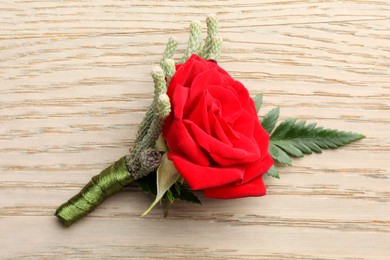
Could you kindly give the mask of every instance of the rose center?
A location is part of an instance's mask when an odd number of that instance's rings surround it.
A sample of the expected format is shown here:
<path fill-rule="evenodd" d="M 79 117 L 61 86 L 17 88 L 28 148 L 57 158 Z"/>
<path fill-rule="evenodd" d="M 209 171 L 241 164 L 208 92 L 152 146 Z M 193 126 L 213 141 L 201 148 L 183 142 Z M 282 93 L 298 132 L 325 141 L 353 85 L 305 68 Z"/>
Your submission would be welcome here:
<path fill-rule="evenodd" d="M 206 100 L 207 108 L 212 113 L 216 116 L 224 119 L 228 123 L 234 123 L 236 119 L 240 116 L 242 108 L 240 103 L 237 98 L 237 97 L 233 91 L 227 87 L 215 86 L 211 86 L 204 91 L 204 96 Z"/>
<path fill-rule="evenodd" d="M 213 114 L 217 116 L 220 116 L 222 112 L 221 111 L 221 104 L 218 100 L 214 99 L 212 101 L 211 107 L 210 109 Z"/>

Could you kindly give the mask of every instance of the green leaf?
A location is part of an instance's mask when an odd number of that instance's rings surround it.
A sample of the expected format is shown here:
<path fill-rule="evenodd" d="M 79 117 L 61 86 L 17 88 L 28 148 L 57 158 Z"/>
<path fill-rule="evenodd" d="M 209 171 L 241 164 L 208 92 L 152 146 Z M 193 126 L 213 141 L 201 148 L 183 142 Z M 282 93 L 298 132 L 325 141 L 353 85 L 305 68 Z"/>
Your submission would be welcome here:
<path fill-rule="evenodd" d="M 180 184 L 177 182 L 175 184 L 175 190 L 180 197 L 181 189 Z"/>
<path fill-rule="evenodd" d="M 276 169 L 274 165 L 267 171 L 266 175 L 267 174 L 269 176 L 279 179 L 279 177 L 280 179 L 279 174 Z"/>
<path fill-rule="evenodd" d="M 287 131 L 289 131 L 291 127 L 295 124 L 296 120 L 295 118 L 290 118 L 281 123 L 275 130 L 272 134 L 271 137 L 274 137 L 274 139 L 281 137 L 283 137 Z"/>
<path fill-rule="evenodd" d="M 157 170 L 157 194 L 155 199 L 148 209 L 141 215 L 142 217 L 147 215 L 153 208 L 163 197 L 165 193 L 169 190 L 172 185 L 174 185 L 179 178 L 180 176 L 172 161 L 168 160 L 167 154 L 164 154 L 162 158 L 161 163 L 158 169 Z"/>
<path fill-rule="evenodd" d="M 279 107 L 276 107 L 271 110 L 266 114 L 261 122 L 261 123 L 263 127 L 267 132 L 270 135 L 273 130 L 279 117 L 279 113 L 280 111 Z"/>
<path fill-rule="evenodd" d="M 256 111 L 259 112 L 260 109 L 262 104 L 263 94 L 260 94 L 256 95 L 256 96 L 252 98 L 254 102 L 256 107 Z"/>
<path fill-rule="evenodd" d="M 136 180 L 135 182 L 140 190 L 146 193 L 150 193 L 154 195 L 158 194 L 157 193 L 156 174 L 155 170 L 154 172 L 149 173 L 148 175 Z"/>
<path fill-rule="evenodd" d="M 276 161 L 282 164 L 291 166 L 292 164 L 291 158 L 281 149 L 273 144 L 272 145 L 272 141 L 269 146 L 269 152 L 272 158 Z"/>
<path fill-rule="evenodd" d="M 335 149 L 342 146 L 361 139 L 366 136 L 357 133 L 341 131 L 333 129 L 326 129 L 322 127 L 317 127 L 315 123 L 306 125 L 306 121 L 298 121 L 292 117 L 292 119 L 288 119 L 280 124 L 271 135 L 269 151 L 274 160 L 283 164 L 291 165 L 291 158 L 288 156 L 295 157 L 302 157 L 306 154 L 311 154 L 312 152 L 321 153 L 323 149 Z"/>
<path fill-rule="evenodd" d="M 166 193 L 166 196 L 169 202 L 172 203 L 174 202 L 174 197 L 172 192 L 169 188 Z"/>
<path fill-rule="evenodd" d="M 184 184 L 180 184 L 177 182 L 175 185 L 175 189 L 170 188 L 175 199 L 190 202 L 197 204 L 201 204 L 201 202 L 198 198 L 192 191 L 188 185 Z M 180 189 L 180 192 L 178 192 L 176 188 L 176 184 L 179 184 Z"/>

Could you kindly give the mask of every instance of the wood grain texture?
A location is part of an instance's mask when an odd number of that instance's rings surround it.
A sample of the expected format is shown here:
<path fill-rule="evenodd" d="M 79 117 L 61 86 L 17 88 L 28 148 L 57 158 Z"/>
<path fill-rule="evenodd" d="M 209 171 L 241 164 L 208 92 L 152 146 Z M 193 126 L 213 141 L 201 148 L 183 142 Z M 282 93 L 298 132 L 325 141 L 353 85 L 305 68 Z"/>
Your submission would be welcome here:
<path fill-rule="evenodd" d="M 224 259 L 389 259 L 390 253 L 390 40 L 390 2 L 386 0 L 302 1 L 297 0 L 203 1 L 48 1 L 17 0 L 0 1 L 0 258 L 50 259 L 55 258 Z M 216 13 L 220 19 L 220 35 L 225 39 L 220 65 L 246 85 L 252 95 L 263 92 L 265 97 L 261 115 L 275 106 L 281 106 L 281 118 L 295 117 L 318 122 L 321 126 L 361 132 L 366 135 L 366 139 L 336 151 L 329 151 L 294 161 L 294 167 L 280 169 L 281 180 L 266 178 L 268 193 L 266 197 L 223 201 L 205 199 L 202 207 L 176 202 L 168 218 L 163 218 L 161 209 L 157 208 L 146 218 L 139 217 L 151 201 L 150 197 L 130 188 L 112 197 L 89 216 L 68 229 L 62 228 L 53 215 L 56 207 L 73 195 L 94 175 L 126 152 L 133 142 L 137 128 L 151 100 L 153 91 L 150 70 L 158 62 L 169 36 L 176 36 L 181 42 L 178 50 L 184 50 L 189 22 L 194 19 L 204 20 L 208 13 Z"/>

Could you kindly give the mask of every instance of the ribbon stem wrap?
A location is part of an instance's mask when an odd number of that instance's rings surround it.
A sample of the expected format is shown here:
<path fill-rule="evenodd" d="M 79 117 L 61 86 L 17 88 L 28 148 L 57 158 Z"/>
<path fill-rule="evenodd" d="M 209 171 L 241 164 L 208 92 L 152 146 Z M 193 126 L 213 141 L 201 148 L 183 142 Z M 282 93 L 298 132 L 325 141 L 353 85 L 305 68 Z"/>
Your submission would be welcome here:
<path fill-rule="evenodd" d="M 65 226 L 69 226 L 78 220 L 91 212 L 107 198 L 114 193 L 115 193 L 134 181 L 127 168 L 126 157 L 123 157 L 111 165 L 104 170 L 98 175 L 94 176 L 88 184 L 76 195 L 63 204 L 56 210 L 55 214 Z"/>

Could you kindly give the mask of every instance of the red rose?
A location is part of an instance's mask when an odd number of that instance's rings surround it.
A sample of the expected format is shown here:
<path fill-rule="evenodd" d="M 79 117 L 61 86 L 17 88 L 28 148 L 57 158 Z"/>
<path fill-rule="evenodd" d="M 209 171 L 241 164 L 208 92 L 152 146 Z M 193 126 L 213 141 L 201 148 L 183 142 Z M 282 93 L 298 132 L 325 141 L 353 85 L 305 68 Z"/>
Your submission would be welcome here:
<path fill-rule="evenodd" d="M 268 152 L 269 136 L 259 122 L 254 103 L 245 87 L 239 82 L 235 80 L 214 61 L 210 60 L 205 60 L 193 54 L 187 62 L 176 66 L 176 71 L 169 85 L 167 93 L 171 101 L 172 111 L 164 123 L 163 133 L 169 148 L 168 158 L 172 160 L 177 169 L 193 190 L 203 190 L 206 197 L 225 199 L 265 195 L 266 190 L 261 176 L 273 165 L 273 161 Z"/>

